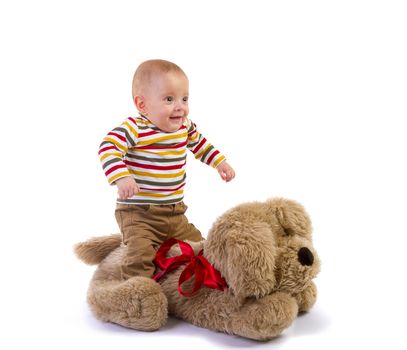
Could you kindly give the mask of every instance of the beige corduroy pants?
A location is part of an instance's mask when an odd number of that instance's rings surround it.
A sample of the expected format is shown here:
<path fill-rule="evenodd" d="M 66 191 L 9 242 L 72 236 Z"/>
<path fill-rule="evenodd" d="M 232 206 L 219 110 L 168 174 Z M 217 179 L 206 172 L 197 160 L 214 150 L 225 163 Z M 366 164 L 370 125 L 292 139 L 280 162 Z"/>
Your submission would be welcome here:
<path fill-rule="evenodd" d="M 127 246 L 127 253 L 121 267 L 122 278 L 127 279 L 133 276 L 138 276 L 153 277 L 155 270 L 155 266 L 153 262 L 156 251 L 163 242 L 170 238 L 175 238 L 181 240 L 199 241 L 203 239 L 200 231 L 193 226 L 184 215 L 188 207 L 182 202 L 176 204 L 164 205 L 117 204 L 115 215 L 122 234 L 124 244 Z"/>

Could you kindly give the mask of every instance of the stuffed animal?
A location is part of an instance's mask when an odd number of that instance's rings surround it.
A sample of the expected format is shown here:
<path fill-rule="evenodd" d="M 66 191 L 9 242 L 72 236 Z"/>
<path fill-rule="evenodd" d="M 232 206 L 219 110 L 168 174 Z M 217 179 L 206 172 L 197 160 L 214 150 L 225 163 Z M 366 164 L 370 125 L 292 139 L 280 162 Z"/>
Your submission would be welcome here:
<path fill-rule="evenodd" d="M 273 198 L 267 201 L 241 204 L 223 214 L 212 226 L 206 240 L 197 243 L 171 242 L 164 251 L 160 250 L 162 260 L 157 280 L 136 276 L 124 281 L 120 279 L 120 263 L 126 246 L 122 245 L 120 235 L 94 238 L 75 246 L 76 255 L 87 264 L 99 264 L 90 283 L 88 291 L 88 303 L 96 318 L 134 329 L 150 331 L 158 329 L 164 325 L 169 314 L 201 327 L 262 341 L 272 339 L 292 324 L 299 312 L 308 311 L 316 301 L 317 290 L 313 280 L 319 271 L 320 262 L 312 243 L 310 219 L 302 206 L 294 201 L 281 198 Z M 175 264 L 166 271 L 165 265 L 170 259 L 178 261 L 178 268 Z"/>

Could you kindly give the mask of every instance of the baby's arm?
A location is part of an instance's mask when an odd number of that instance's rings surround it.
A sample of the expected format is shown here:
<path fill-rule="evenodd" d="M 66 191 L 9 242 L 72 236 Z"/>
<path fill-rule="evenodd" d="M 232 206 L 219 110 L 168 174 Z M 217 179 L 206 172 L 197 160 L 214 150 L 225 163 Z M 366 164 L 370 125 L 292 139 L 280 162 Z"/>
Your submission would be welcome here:
<path fill-rule="evenodd" d="M 136 145 L 138 136 L 138 128 L 134 118 L 127 118 L 122 124 L 122 125 L 114 129 L 106 135 L 101 144 L 99 150 L 99 157 L 108 181 L 111 185 L 118 184 L 119 193 L 122 188 L 121 195 L 125 195 L 137 186 L 131 176 L 123 159 L 128 150 Z M 119 186 L 119 179 L 127 179 L 121 182 Z"/>
<path fill-rule="evenodd" d="M 222 179 L 227 182 L 231 181 L 235 177 L 235 173 L 233 169 L 226 161 L 224 156 L 211 144 L 207 140 L 197 129 L 195 124 L 191 120 L 189 124 L 188 137 L 188 149 L 194 154 L 195 158 L 203 162 L 208 165 L 213 167 L 217 169 Z"/>

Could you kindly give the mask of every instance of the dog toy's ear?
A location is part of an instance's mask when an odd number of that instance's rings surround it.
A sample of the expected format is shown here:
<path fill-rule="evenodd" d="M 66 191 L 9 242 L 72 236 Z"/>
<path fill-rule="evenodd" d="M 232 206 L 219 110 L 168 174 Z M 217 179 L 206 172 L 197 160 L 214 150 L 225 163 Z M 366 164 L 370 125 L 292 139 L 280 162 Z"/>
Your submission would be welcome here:
<path fill-rule="evenodd" d="M 289 200 L 282 198 L 277 198 L 275 199 L 271 199 L 265 203 L 266 205 L 271 212 L 274 213 L 277 219 L 283 230 L 283 234 L 288 235 L 293 235 L 297 234 L 306 238 L 310 238 L 312 233 L 312 226 L 311 221 L 303 206 L 295 201 Z"/>
<path fill-rule="evenodd" d="M 204 255 L 224 277 L 230 290 L 238 297 L 261 297 L 270 293 L 274 288 L 276 283 L 274 274 L 276 254 L 276 248 L 273 235 L 270 227 L 267 223 L 256 222 L 236 221 L 234 215 L 225 215 L 217 220 L 210 231 L 204 249 Z"/>

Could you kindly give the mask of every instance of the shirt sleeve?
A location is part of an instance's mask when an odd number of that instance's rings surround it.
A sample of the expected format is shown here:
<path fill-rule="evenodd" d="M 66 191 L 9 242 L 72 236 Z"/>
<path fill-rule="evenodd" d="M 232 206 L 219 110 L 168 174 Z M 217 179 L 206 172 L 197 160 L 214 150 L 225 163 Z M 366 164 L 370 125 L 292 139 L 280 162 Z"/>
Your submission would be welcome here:
<path fill-rule="evenodd" d="M 212 144 L 208 142 L 206 138 L 197 130 L 196 124 L 189 120 L 188 139 L 187 148 L 194 154 L 195 158 L 208 165 L 215 168 L 223 161 L 226 159 L 224 155 L 219 152 Z"/>
<path fill-rule="evenodd" d="M 138 128 L 136 122 L 133 118 L 128 118 L 118 127 L 109 132 L 103 140 L 99 148 L 99 157 L 105 174 L 109 183 L 112 184 L 117 180 L 124 177 L 131 176 L 131 175 L 123 159 L 129 148 L 133 147 L 137 144 L 138 132 Z"/>

